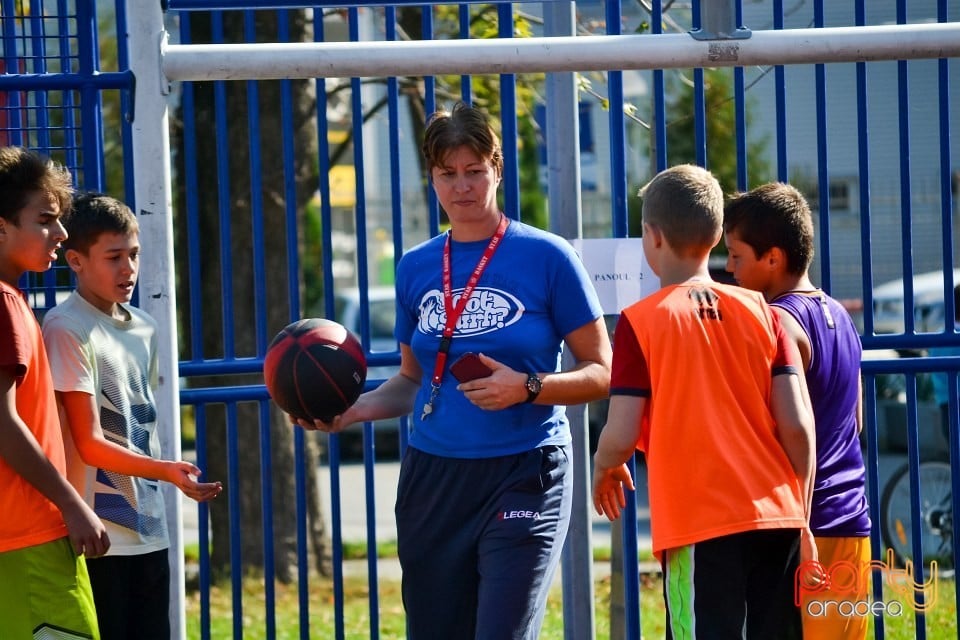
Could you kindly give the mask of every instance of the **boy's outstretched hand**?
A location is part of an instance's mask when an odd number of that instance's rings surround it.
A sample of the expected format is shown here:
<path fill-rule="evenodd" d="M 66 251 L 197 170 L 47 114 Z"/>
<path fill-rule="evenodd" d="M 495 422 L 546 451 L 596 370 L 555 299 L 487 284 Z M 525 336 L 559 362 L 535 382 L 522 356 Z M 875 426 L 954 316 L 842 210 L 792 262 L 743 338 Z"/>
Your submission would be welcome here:
<path fill-rule="evenodd" d="M 201 469 L 188 462 L 181 461 L 170 463 L 170 472 L 167 480 L 176 486 L 188 497 L 198 502 L 204 502 L 217 497 L 222 491 L 222 482 L 199 482 L 195 479 L 202 475 Z"/>
<path fill-rule="evenodd" d="M 593 483 L 593 501 L 596 512 L 600 515 L 604 515 L 611 521 L 618 518 L 622 509 L 626 506 L 624 486 L 631 491 L 635 489 L 632 477 L 626 464 L 603 469 L 599 464 L 595 464 Z"/>

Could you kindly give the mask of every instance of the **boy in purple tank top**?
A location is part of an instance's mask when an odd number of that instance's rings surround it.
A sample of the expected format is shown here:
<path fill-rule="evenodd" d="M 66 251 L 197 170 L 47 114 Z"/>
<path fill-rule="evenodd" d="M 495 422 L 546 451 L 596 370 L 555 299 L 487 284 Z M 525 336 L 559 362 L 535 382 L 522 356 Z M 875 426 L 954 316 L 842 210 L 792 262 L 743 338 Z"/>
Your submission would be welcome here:
<path fill-rule="evenodd" d="M 733 197 L 725 207 L 724 232 L 729 253 L 727 268 L 741 286 L 762 292 L 799 348 L 815 417 L 817 466 L 809 522 L 817 543 L 820 565 L 827 575 L 842 560 L 860 568 L 870 562 L 870 522 L 865 490 L 865 469 L 859 439 L 862 422 L 860 365 L 861 345 L 859 334 L 850 316 L 838 302 L 813 285 L 807 272 L 813 256 L 813 225 L 810 209 L 801 193 L 789 184 L 771 183 Z M 824 583 L 814 586 L 804 585 L 798 571 L 796 600 L 802 609 L 804 639 L 858 639 L 866 637 L 868 616 L 855 614 L 868 600 L 868 579 L 864 577 L 842 588 L 831 589 Z"/>

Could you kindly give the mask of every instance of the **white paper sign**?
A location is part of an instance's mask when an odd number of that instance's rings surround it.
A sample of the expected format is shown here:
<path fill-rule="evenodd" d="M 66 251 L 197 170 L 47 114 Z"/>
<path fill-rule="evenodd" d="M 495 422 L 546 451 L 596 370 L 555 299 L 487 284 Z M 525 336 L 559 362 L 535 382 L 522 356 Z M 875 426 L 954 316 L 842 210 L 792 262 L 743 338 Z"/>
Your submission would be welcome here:
<path fill-rule="evenodd" d="M 605 315 L 619 314 L 622 309 L 660 288 L 659 278 L 653 273 L 644 256 L 641 238 L 609 238 L 607 239 L 573 239 L 571 243 L 582 259 L 596 290 Z"/>

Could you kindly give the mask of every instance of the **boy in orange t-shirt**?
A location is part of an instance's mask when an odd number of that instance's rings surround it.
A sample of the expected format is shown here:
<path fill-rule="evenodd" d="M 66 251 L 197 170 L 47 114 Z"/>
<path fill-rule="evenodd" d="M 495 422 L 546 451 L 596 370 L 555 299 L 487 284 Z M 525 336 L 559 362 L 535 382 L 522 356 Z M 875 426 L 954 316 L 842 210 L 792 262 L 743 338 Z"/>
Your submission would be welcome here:
<path fill-rule="evenodd" d="M 793 576 L 799 560 L 816 558 L 807 513 L 814 458 L 812 413 L 800 373 L 800 356 L 760 294 L 712 281 L 708 269 L 709 252 L 720 241 L 724 194 L 711 173 L 693 165 L 680 165 L 659 173 L 643 190 L 643 245 L 646 259 L 661 281 L 661 290 L 625 309 L 616 327 L 608 417 L 594 460 L 593 498 L 597 512 L 615 520 L 626 503 L 623 487 L 634 488 L 626 463 L 638 447 L 646 453 L 653 548 L 663 564 L 668 638 L 743 637 L 762 639 L 799 637 L 799 612 L 793 603 Z"/>
<path fill-rule="evenodd" d="M 67 237 L 59 217 L 70 205 L 71 186 L 69 172 L 34 152 L 18 147 L 0 147 L 0 394 L 4 399 L 0 404 L 0 606 L 0 638 L 27 638 L 50 633 L 100 638 L 84 556 L 97 557 L 107 552 L 110 542 L 104 526 L 66 478 L 65 455 L 52 380 L 39 325 L 17 284 L 26 271 L 43 272 L 51 266 L 61 242 Z"/>

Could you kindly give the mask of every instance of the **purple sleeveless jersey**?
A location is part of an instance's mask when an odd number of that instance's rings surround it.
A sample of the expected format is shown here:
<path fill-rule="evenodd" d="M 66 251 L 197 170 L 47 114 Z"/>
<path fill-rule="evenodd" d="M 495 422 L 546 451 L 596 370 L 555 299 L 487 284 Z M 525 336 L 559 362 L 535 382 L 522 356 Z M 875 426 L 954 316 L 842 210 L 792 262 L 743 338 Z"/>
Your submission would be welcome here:
<path fill-rule="evenodd" d="M 816 479 L 812 505 L 811 530 L 816 536 L 849 537 L 869 536 L 870 522 L 865 491 L 865 470 L 856 423 L 856 414 L 859 391 L 860 362 L 862 349 L 859 335 L 849 315 L 837 301 L 819 291 L 808 293 L 786 293 L 770 303 L 785 310 L 801 324 L 809 338 L 812 350 L 810 366 L 806 378 L 816 420 Z"/>

